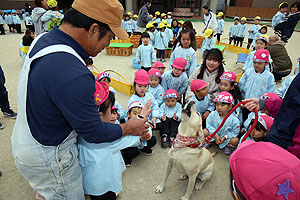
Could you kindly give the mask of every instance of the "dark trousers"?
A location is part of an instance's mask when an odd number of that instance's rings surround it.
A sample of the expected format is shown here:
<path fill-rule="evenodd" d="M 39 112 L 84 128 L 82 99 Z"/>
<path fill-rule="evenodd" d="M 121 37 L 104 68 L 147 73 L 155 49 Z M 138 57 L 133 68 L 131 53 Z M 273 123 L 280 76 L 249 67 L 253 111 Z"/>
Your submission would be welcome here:
<path fill-rule="evenodd" d="M 274 72 L 273 70 L 273 74 L 276 81 L 281 80 L 282 80 L 283 77 L 288 76 L 291 72 L 291 70 L 284 72 Z"/>
<path fill-rule="evenodd" d="M 132 162 L 132 158 L 133 159 L 139 155 L 140 153 L 139 149 L 136 147 L 129 147 L 127 148 L 126 148 L 122 150 L 121 151 L 125 164 L 130 163 Z M 156 143 L 156 137 L 154 136 L 152 136 L 150 140 L 147 140 L 147 146 L 143 148 L 149 148 L 151 149 Z"/>
<path fill-rule="evenodd" d="M 15 25 L 13 24 L 8 24 L 9 30 L 10 32 L 14 32 L 14 29 Z"/>
<path fill-rule="evenodd" d="M 221 41 L 220 40 L 222 34 L 221 33 L 217 33 L 216 35 L 217 37 L 217 41 Z"/>
<path fill-rule="evenodd" d="M 248 42 L 247 49 L 249 49 L 253 41 L 253 39 L 249 39 L 248 37 Z"/>
<path fill-rule="evenodd" d="M 241 45 L 239 46 L 242 47 L 242 46 L 244 39 L 243 37 L 237 37 L 237 46 Z"/>
<path fill-rule="evenodd" d="M 165 50 L 158 50 L 158 58 L 165 59 Z"/>
<path fill-rule="evenodd" d="M 243 124 L 248 118 L 248 116 L 251 112 L 246 108 L 242 108 L 242 112 Z"/>
<path fill-rule="evenodd" d="M 2 24 L 0 24 L 0 34 L 5 34 L 4 25 Z"/>
<path fill-rule="evenodd" d="M 100 196 L 97 196 L 89 195 L 91 200 L 116 200 L 116 193 L 115 193 L 111 191 L 108 192 Z"/>
<path fill-rule="evenodd" d="M 15 24 L 15 26 L 17 33 L 21 33 L 21 24 Z"/>
<path fill-rule="evenodd" d="M 172 118 L 166 118 L 166 120 L 161 122 L 163 123 L 162 124 L 160 134 L 162 136 L 172 137 L 175 138 L 178 132 L 178 127 L 180 123 L 180 122 L 177 121 Z"/>
<path fill-rule="evenodd" d="M 131 32 L 127 32 L 127 33 L 129 36 L 130 37 L 132 33 Z"/>
<path fill-rule="evenodd" d="M 8 99 L 8 93 L 4 85 L 5 85 L 5 78 L 4 73 L 0 65 L 0 107 L 2 112 L 4 112 L 10 109 L 10 107 Z"/>
<path fill-rule="evenodd" d="M 283 22 L 279 24 L 275 27 L 274 26 L 275 31 L 279 31 L 281 32 L 281 36 L 288 37 L 290 37 L 291 36 L 293 31 L 295 30 L 293 28 L 292 30 L 290 26 L 287 22 Z"/>
<path fill-rule="evenodd" d="M 234 41 L 234 45 L 237 45 L 238 39 L 237 41 L 237 37 L 230 37 L 229 42 L 230 45 L 232 41 Z"/>
<path fill-rule="evenodd" d="M 141 66 L 141 69 L 143 69 L 148 72 L 151 68 L 152 67 L 147 67 Z"/>
<path fill-rule="evenodd" d="M 32 31 L 35 31 L 34 25 L 26 25 L 26 29 L 28 29 Z"/>

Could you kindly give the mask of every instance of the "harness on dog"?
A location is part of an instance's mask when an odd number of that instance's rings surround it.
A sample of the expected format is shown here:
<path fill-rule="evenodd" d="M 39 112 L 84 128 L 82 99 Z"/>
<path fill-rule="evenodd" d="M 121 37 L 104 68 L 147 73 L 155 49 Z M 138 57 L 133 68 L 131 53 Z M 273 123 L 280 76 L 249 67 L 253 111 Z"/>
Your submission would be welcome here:
<path fill-rule="evenodd" d="M 205 143 L 209 143 L 210 141 L 215 135 L 222 127 L 227 119 L 240 105 L 243 105 L 249 102 L 241 102 L 239 103 L 233 107 L 233 108 L 225 117 L 220 125 L 215 131 L 213 134 L 211 134 L 207 137 L 202 145 L 198 147 L 200 151 L 203 147 L 204 147 Z M 255 108 L 253 111 L 255 114 L 255 118 L 254 122 L 250 128 L 246 133 L 244 137 L 241 142 L 241 143 L 244 142 L 251 132 L 255 127 L 258 121 L 258 112 Z"/>
<path fill-rule="evenodd" d="M 189 147 L 190 148 L 198 148 L 201 144 L 198 139 L 197 137 L 193 137 L 183 136 L 179 133 L 178 133 L 174 142 L 173 143 L 173 149 L 172 147 L 171 151 L 177 151 L 183 148 Z"/>

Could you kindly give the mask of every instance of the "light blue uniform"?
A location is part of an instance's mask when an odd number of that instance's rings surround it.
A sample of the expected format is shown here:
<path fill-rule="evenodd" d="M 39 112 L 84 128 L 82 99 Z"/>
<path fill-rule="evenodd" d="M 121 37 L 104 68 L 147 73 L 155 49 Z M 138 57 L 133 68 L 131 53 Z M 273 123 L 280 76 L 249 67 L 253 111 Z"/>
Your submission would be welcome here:
<path fill-rule="evenodd" d="M 223 34 L 224 32 L 224 20 L 222 19 L 217 19 L 218 28 L 217 29 L 217 33 L 219 34 Z"/>
<path fill-rule="evenodd" d="M 173 89 L 177 91 L 179 95 L 183 95 L 185 92 L 187 88 L 188 84 L 188 78 L 186 74 L 187 73 L 183 73 L 178 77 L 173 76 L 172 70 L 166 71 L 163 75 L 161 84 L 165 91 L 166 91 L 169 89 Z"/>
<path fill-rule="evenodd" d="M 182 27 L 180 27 L 177 33 L 177 38 L 179 36 L 181 31 L 182 31 Z"/>
<path fill-rule="evenodd" d="M 14 23 L 13 22 L 12 15 L 10 14 L 6 15 L 5 16 L 5 20 L 6 24 L 10 25 Z"/>
<path fill-rule="evenodd" d="M 223 126 L 217 133 L 218 136 L 221 137 L 227 136 L 227 140 L 226 138 L 223 143 L 219 145 L 220 150 L 221 149 L 225 147 L 229 142 L 231 138 L 236 137 L 238 136 L 240 129 L 239 121 L 234 115 L 230 115 L 227 119 Z M 210 113 L 206 120 L 206 127 L 209 131 L 209 134 L 212 134 L 219 126 L 223 120 L 217 111 L 214 111 Z M 216 141 L 214 140 L 216 139 L 212 138 L 211 142 Z"/>
<path fill-rule="evenodd" d="M 229 29 L 229 36 L 232 37 L 237 37 L 239 26 L 239 24 L 235 25 L 236 24 L 232 24 Z"/>
<path fill-rule="evenodd" d="M 299 73 L 299 63 L 298 63 L 296 68 L 297 68 L 295 75 L 298 75 Z"/>
<path fill-rule="evenodd" d="M 153 46 L 154 48 L 155 44 L 155 38 L 153 33 L 149 31 L 147 31 L 150 36 L 150 39 L 149 44 Z"/>
<path fill-rule="evenodd" d="M 115 106 L 119 109 L 117 111 L 120 116 L 119 120 L 123 119 L 128 120 L 127 114 L 125 110 L 123 110 L 123 108 L 116 100 L 114 106 Z"/>
<path fill-rule="evenodd" d="M 249 136 L 244 140 L 246 141 L 250 140 L 251 141 L 255 141 L 250 135 L 249 133 Z M 242 141 L 245 136 L 245 134 L 240 138 L 238 146 L 239 147 Z"/>
<path fill-rule="evenodd" d="M 120 150 L 130 147 L 141 145 L 140 137 L 136 136 L 125 136 L 113 142 L 107 143 L 101 143 L 97 144 L 91 143 L 86 142 L 82 137 L 78 137 L 78 154 L 79 164 L 81 168 L 82 176 L 82 180 L 84 192 L 86 194 L 97 196 L 104 194 L 109 191 L 116 193 L 120 193 L 122 190 L 122 173 L 126 168 Z"/>
<path fill-rule="evenodd" d="M 295 75 L 291 76 L 290 76 L 285 79 L 282 83 L 280 88 L 279 88 L 274 92 L 277 94 L 282 98 L 284 98 L 287 91 L 290 85 L 295 77 Z"/>
<path fill-rule="evenodd" d="M 148 92 L 152 94 L 154 97 L 159 107 L 164 101 L 164 95 L 165 91 L 163 87 L 159 84 L 155 87 L 154 88 L 149 85 Z"/>
<path fill-rule="evenodd" d="M 188 77 L 192 74 L 194 70 L 197 66 L 197 59 L 195 50 L 191 47 L 187 49 L 185 49 L 180 46 L 178 46 L 172 53 L 170 59 L 170 69 L 172 68 L 172 64 L 173 64 L 175 59 L 179 57 L 185 58 L 186 62 L 187 60 L 187 65 L 185 66 L 185 70 L 187 73 Z"/>
<path fill-rule="evenodd" d="M 14 15 L 12 16 L 13 22 L 13 24 L 22 24 L 22 22 L 19 16 L 18 15 Z"/>
<path fill-rule="evenodd" d="M 153 107 L 153 110 L 149 116 L 149 120 L 153 120 L 151 119 L 155 117 L 158 118 L 159 116 L 159 107 L 153 95 L 148 92 L 146 92 L 144 97 L 140 97 L 136 94 L 132 95 L 129 100 L 127 105 L 127 109 L 130 104 L 131 103 L 135 101 L 138 101 L 144 104 L 145 106 L 147 102 L 150 98 L 152 101 L 151 110 Z M 128 110 L 127 111 L 128 113 Z"/>
<path fill-rule="evenodd" d="M 153 21 L 156 21 L 158 25 L 160 24 L 162 20 L 160 19 L 162 18 L 158 18 Z"/>
<path fill-rule="evenodd" d="M 201 49 L 202 52 L 205 52 L 206 50 L 210 50 L 215 47 L 216 43 L 216 41 L 215 37 L 211 37 L 213 38 L 208 39 L 210 38 L 205 38 L 205 40 L 203 42 Z"/>
<path fill-rule="evenodd" d="M 286 19 L 286 14 L 279 11 L 273 16 L 272 21 L 272 25 L 273 29 L 279 24 L 285 21 Z"/>
<path fill-rule="evenodd" d="M 194 101 L 195 103 L 197 112 L 199 112 L 202 116 L 206 111 L 210 111 L 211 112 L 215 110 L 215 104 L 211 102 L 209 97 L 207 96 L 206 96 L 202 99 L 197 98 L 195 94 L 189 99 L 189 102 Z M 187 103 L 185 107 L 185 109 L 188 104 L 189 103 Z"/>
<path fill-rule="evenodd" d="M 244 71 L 248 71 L 246 70 L 254 68 L 253 67 L 253 58 L 256 51 L 256 50 L 252 51 L 251 51 L 248 56 L 246 60 L 245 64 L 243 68 Z M 271 62 L 269 64 L 265 65 L 265 69 L 272 72 L 273 70 Z M 269 60 L 271 60 L 271 55 L 269 55 Z"/>
<path fill-rule="evenodd" d="M 130 20 L 126 21 L 123 21 L 122 25 L 123 23 L 123 27 L 126 32 L 130 32 L 131 34 L 132 30 L 132 21 Z"/>
<path fill-rule="evenodd" d="M 4 24 L 4 20 L 0 14 L 0 25 Z"/>
<path fill-rule="evenodd" d="M 239 24 L 238 26 L 237 37 L 239 37 L 244 38 L 247 32 L 247 25 L 245 24 Z"/>
<path fill-rule="evenodd" d="M 176 102 L 176 105 L 175 106 L 171 108 L 165 105 L 167 104 L 163 103 L 160 107 L 160 109 L 159 118 L 161 119 L 163 115 L 166 115 L 166 117 L 172 119 L 174 115 L 174 112 L 178 118 L 177 121 L 181 121 L 181 115 L 182 107 L 180 103 Z"/>
<path fill-rule="evenodd" d="M 249 125 L 250 125 L 251 121 L 255 115 L 254 111 L 253 113 L 252 111 L 248 116 L 248 117 L 243 124 L 244 128 L 244 129 L 248 129 Z M 258 112 L 258 115 L 262 114 L 259 110 Z"/>
<path fill-rule="evenodd" d="M 270 71 L 264 70 L 262 74 L 256 73 L 254 68 L 251 69 L 247 70 L 242 76 L 239 82 L 239 86 L 242 93 L 244 99 L 253 98 L 258 98 L 267 92 L 275 92 L 275 80 L 273 75 Z"/>
<path fill-rule="evenodd" d="M 166 20 L 168 25 L 169 23 L 171 26 L 172 20 L 172 19 L 167 18 Z"/>
<path fill-rule="evenodd" d="M 133 32 L 139 32 L 137 29 L 137 21 L 133 20 L 132 23 L 132 28 Z"/>
<path fill-rule="evenodd" d="M 141 44 L 138 48 L 137 50 L 136 57 L 137 62 L 140 62 L 140 65 L 146 67 L 146 68 L 150 68 L 152 67 L 152 63 L 155 63 L 156 61 L 156 53 L 153 46 L 149 44 L 146 46 L 143 44 Z"/>
<path fill-rule="evenodd" d="M 31 16 L 26 16 L 24 20 L 25 21 L 25 25 L 33 25 L 33 21 Z"/>
<path fill-rule="evenodd" d="M 255 39 L 255 34 L 260 30 L 261 26 L 259 24 L 257 25 L 254 24 L 252 25 L 248 28 L 248 32 L 250 30 L 254 31 L 250 33 L 249 32 L 248 39 Z"/>
<path fill-rule="evenodd" d="M 167 36 L 166 32 L 156 31 L 158 32 L 154 32 L 155 42 L 155 46 L 153 47 L 159 50 L 164 50 L 168 48 L 168 44 L 169 40 L 168 35 Z"/>
<path fill-rule="evenodd" d="M 173 31 L 169 28 L 165 28 L 167 29 L 165 31 L 168 36 L 169 42 L 173 41 L 174 37 Z"/>

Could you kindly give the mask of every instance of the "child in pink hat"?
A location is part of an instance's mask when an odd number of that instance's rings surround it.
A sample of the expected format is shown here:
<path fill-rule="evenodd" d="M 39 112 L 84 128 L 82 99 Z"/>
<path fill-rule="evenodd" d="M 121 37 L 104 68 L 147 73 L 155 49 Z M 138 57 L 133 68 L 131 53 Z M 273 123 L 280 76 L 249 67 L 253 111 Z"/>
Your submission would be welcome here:
<path fill-rule="evenodd" d="M 163 75 L 165 71 L 165 67 L 166 68 L 164 64 L 161 62 L 157 61 L 156 63 L 155 61 L 153 68 L 158 69 L 160 71 L 161 75 Z"/>
<path fill-rule="evenodd" d="M 181 106 L 177 101 L 179 96 L 178 95 L 177 91 L 173 89 L 170 89 L 165 92 L 164 97 L 164 102 L 160 107 L 160 116 L 159 116 L 162 122 L 161 131 L 160 129 L 161 140 L 161 144 L 162 148 L 171 147 L 175 139 L 178 132 L 178 127 L 180 123 L 181 119 L 181 110 L 182 110 Z"/>
<path fill-rule="evenodd" d="M 196 109 L 202 116 L 203 121 L 202 122 L 202 127 L 205 128 L 205 121 L 208 116 L 215 108 L 214 102 L 213 104 L 208 96 L 208 83 L 202 80 L 196 79 L 195 78 L 192 82 L 190 87 L 192 92 L 195 94 L 191 97 L 186 105 L 186 107 L 189 103 L 189 102 L 194 101 L 196 105 Z"/>
<path fill-rule="evenodd" d="M 149 83 L 150 87 L 148 88 L 148 92 L 152 94 L 156 100 L 159 106 L 163 103 L 164 89 L 160 84 L 161 80 L 161 76 L 162 76 L 159 70 L 154 68 L 151 68 L 148 73 L 149 77 Z"/>
<path fill-rule="evenodd" d="M 265 141 L 265 138 L 271 127 L 273 123 L 273 118 L 265 114 L 259 114 L 258 117 L 258 122 L 254 129 L 253 129 L 249 135 L 246 139 L 246 140 L 250 140 L 258 142 L 259 141 Z M 254 122 L 255 116 L 253 115 L 250 123 L 246 129 L 247 130 L 251 127 Z M 239 145 L 245 136 L 245 134 L 241 137 Z M 246 131 L 244 131 L 244 133 L 248 132 Z"/>
<path fill-rule="evenodd" d="M 300 176 L 300 162 L 298 158 L 284 149 L 274 144 L 267 142 L 244 141 L 239 147 L 230 157 L 230 166 L 232 174 L 231 180 L 234 198 L 237 200 L 241 200 L 245 199 L 250 200 L 296 200 L 300 199 L 300 188 L 299 184 Z"/>
<path fill-rule="evenodd" d="M 147 72 L 145 70 L 141 69 L 135 72 L 134 83 L 135 94 L 132 95 L 129 100 L 127 106 L 128 107 L 132 102 L 137 101 L 142 102 L 144 106 L 150 98 L 152 101 L 151 109 L 152 107 L 153 109 L 153 110 L 149 116 L 149 120 L 153 122 L 154 128 L 156 128 L 156 121 L 159 115 L 159 107 L 157 102 L 152 94 L 148 92 L 149 82 L 149 76 Z"/>
<path fill-rule="evenodd" d="M 241 100 L 242 102 L 242 95 L 239 89 L 237 82 L 236 83 L 237 76 L 234 72 L 230 71 L 226 72 L 224 72 L 220 78 L 220 89 L 221 91 L 225 91 L 231 93 L 234 99 L 234 105 L 238 104 Z M 242 111 L 240 107 L 237 109 L 236 109 L 234 113 L 237 118 L 239 119 L 241 124 L 242 124 L 243 120 Z"/>
<path fill-rule="evenodd" d="M 169 89 L 173 89 L 177 91 L 180 97 L 179 98 L 180 101 L 182 95 L 183 95 L 187 88 L 188 84 L 188 78 L 186 74 L 187 73 L 182 73 L 185 71 L 185 67 L 187 63 L 185 59 L 181 57 L 179 57 L 175 59 L 172 65 L 172 70 L 167 71 L 162 78 L 162 80 L 161 84 L 165 90 L 166 91 Z"/>
<path fill-rule="evenodd" d="M 206 144 L 205 147 L 208 148 L 215 142 L 219 147 L 221 149 L 225 148 L 224 152 L 226 155 L 230 155 L 238 144 L 239 140 L 237 137 L 239 133 L 240 129 L 240 123 L 238 119 L 235 115 L 230 115 L 227 119 L 223 126 L 217 133 L 213 139 L 211 140 L 210 144 Z M 204 133 L 205 137 L 209 135 L 214 133 L 214 132 L 219 126 L 232 107 L 234 102 L 234 100 L 231 94 L 227 92 L 222 92 L 217 95 L 213 101 L 216 103 L 216 110 L 211 112 L 206 120 L 206 128 L 204 129 Z"/>

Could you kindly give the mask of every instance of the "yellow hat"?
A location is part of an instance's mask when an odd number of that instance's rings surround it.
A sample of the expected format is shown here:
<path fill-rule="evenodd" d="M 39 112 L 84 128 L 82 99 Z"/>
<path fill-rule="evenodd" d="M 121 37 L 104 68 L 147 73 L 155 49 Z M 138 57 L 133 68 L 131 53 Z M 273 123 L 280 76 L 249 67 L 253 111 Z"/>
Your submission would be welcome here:
<path fill-rule="evenodd" d="M 261 34 L 263 35 L 259 35 L 256 39 L 256 40 L 260 39 L 261 40 L 265 40 L 263 41 L 269 42 L 269 36 L 265 34 Z"/>
<path fill-rule="evenodd" d="M 161 12 L 157 11 L 156 10 L 155 15 L 160 15 L 160 13 Z"/>
<path fill-rule="evenodd" d="M 225 14 L 223 12 L 219 12 L 217 15 L 219 18 L 219 16 L 223 16 Z"/>
<path fill-rule="evenodd" d="M 131 16 L 133 14 L 131 12 L 127 12 L 127 15 Z"/>
<path fill-rule="evenodd" d="M 101 2 L 99 5 L 99 1 L 91 0 L 75 0 L 72 5 L 72 8 L 76 9 L 79 12 L 93 19 L 103 23 L 107 24 L 115 35 L 120 39 L 124 40 L 128 38 L 128 36 L 127 32 L 123 29 L 122 24 L 122 18 L 124 13 L 124 9 L 121 3 L 117 0 L 101 0 Z M 106 13 L 104 14 L 98 14 L 100 13 Z"/>
<path fill-rule="evenodd" d="M 134 16 L 133 14 L 133 18 L 138 18 L 138 15 L 135 14 Z"/>
<path fill-rule="evenodd" d="M 154 27 L 153 24 L 149 23 L 146 25 L 146 28 L 150 28 Z"/>
<path fill-rule="evenodd" d="M 260 16 L 256 16 L 255 19 L 256 20 L 261 20 L 261 17 Z"/>
<path fill-rule="evenodd" d="M 167 25 L 167 21 L 166 20 L 162 20 L 162 22 L 163 24 Z"/>
<path fill-rule="evenodd" d="M 165 28 L 167 26 L 163 23 L 160 23 L 158 27 L 159 28 Z"/>
<path fill-rule="evenodd" d="M 211 29 L 206 29 L 205 32 L 205 38 L 208 38 L 209 37 L 213 34 L 213 30 Z"/>
<path fill-rule="evenodd" d="M 172 15 L 172 12 L 169 12 L 166 14 L 171 15 Z"/>
<path fill-rule="evenodd" d="M 167 24 L 167 27 L 170 28 L 171 28 L 171 24 Z"/>
<path fill-rule="evenodd" d="M 286 8 L 287 6 L 288 8 L 288 2 L 283 2 L 279 4 L 279 7 L 280 9 L 283 4 L 287 4 Z"/>
<path fill-rule="evenodd" d="M 49 8 L 53 8 L 57 7 L 57 1 L 55 0 L 48 0 L 47 3 L 47 4 Z"/>
<path fill-rule="evenodd" d="M 181 24 L 182 24 L 183 26 L 184 22 L 185 21 L 181 20 L 177 22 Z"/>
<path fill-rule="evenodd" d="M 248 19 L 246 17 L 242 17 L 241 20 L 242 21 L 246 21 Z"/>
<path fill-rule="evenodd" d="M 260 29 L 265 28 L 267 29 L 267 26 L 266 25 L 262 25 L 260 28 Z"/>
<path fill-rule="evenodd" d="M 158 24 L 157 23 L 156 21 L 152 21 L 153 26 L 154 24 Z"/>
<path fill-rule="evenodd" d="M 162 17 L 166 16 L 166 14 L 164 13 L 162 13 L 161 16 Z"/>

